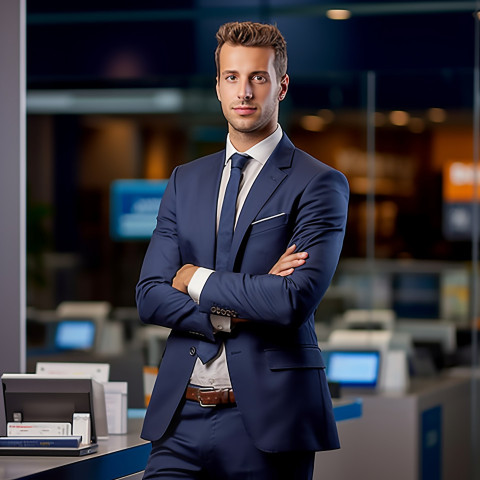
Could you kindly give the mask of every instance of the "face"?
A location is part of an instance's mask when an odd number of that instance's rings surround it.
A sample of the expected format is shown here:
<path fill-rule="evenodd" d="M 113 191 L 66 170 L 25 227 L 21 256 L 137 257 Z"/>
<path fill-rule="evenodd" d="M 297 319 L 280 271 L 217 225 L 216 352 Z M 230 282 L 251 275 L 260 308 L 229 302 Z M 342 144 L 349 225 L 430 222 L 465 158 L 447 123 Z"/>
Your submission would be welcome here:
<path fill-rule="evenodd" d="M 218 98 L 221 103 L 223 113 L 229 125 L 229 132 L 232 139 L 236 137 L 251 137 L 258 141 L 274 132 L 277 126 L 279 101 L 283 100 L 288 88 L 288 75 L 279 81 L 276 75 L 274 65 L 275 52 L 272 47 L 247 47 L 235 45 L 224 44 L 220 50 L 219 61 L 219 75 L 216 88 Z"/>

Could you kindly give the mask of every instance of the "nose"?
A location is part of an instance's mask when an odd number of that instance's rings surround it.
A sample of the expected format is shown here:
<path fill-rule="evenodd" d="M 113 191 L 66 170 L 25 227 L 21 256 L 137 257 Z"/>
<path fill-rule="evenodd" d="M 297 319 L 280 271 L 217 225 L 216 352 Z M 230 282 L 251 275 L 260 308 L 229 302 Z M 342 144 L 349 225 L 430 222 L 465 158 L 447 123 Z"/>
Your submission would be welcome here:
<path fill-rule="evenodd" d="M 239 85 L 238 98 L 242 100 L 249 100 L 253 97 L 253 93 L 249 80 L 245 80 L 239 83 Z"/>

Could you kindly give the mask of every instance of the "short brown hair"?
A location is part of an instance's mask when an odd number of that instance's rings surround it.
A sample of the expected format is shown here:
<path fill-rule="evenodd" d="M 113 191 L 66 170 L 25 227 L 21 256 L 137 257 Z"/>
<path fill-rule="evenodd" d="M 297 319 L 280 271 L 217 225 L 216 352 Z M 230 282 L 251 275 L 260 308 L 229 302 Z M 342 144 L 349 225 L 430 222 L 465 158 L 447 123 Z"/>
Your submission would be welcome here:
<path fill-rule="evenodd" d="M 278 82 L 285 76 L 287 69 L 287 56 L 286 41 L 277 27 L 273 25 L 250 22 L 231 22 L 221 25 L 217 33 L 216 37 L 218 44 L 215 53 L 215 60 L 218 76 L 220 72 L 219 57 L 221 48 L 225 43 L 250 47 L 272 47 L 275 52 L 275 56 L 274 65 Z"/>

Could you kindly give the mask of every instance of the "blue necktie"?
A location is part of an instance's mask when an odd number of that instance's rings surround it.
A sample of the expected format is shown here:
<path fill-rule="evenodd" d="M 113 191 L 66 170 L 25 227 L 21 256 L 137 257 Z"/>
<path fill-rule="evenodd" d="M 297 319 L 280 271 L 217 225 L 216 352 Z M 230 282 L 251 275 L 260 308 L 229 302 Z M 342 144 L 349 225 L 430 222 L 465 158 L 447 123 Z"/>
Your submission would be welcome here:
<path fill-rule="evenodd" d="M 216 256 L 215 269 L 221 271 L 226 271 L 233 237 L 236 213 L 236 205 L 242 169 L 247 161 L 250 157 L 236 153 L 231 156 L 231 168 L 230 177 L 227 185 L 223 202 L 217 234 Z M 198 355 L 204 364 L 213 359 L 218 353 L 221 344 L 223 340 L 220 332 L 215 333 L 215 343 L 211 343 L 204 341 L 199 343 L 197 350 Z"/>
<path fill-rule="evenodd" d="M 250 157 L 236 153 L 231 156 L 231 169 L 230 176 L 225 193 L 217 234 L 216 259 L 215 266 L 215 270 L 223 271 L 227 270 L 228 261 L 233 237 L 236 213 L 236 205 L 242 170 L 245 164 Z"/>

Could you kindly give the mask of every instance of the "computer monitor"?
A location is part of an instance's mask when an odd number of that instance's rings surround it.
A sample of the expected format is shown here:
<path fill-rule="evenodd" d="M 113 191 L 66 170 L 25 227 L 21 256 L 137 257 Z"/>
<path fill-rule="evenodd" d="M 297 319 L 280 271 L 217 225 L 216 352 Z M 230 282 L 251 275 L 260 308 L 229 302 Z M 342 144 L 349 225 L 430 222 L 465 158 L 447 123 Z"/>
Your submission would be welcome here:
<path fill-rule="evenodd" d="M 95 347 L 97 325 L 93 320 L 87 319 L 67 319 L 57 322 L 54 337 L 54 348 L 58 351 L 67 351 L 71 350 L 80 351 L 91 350 Z"/>
<path fill-rule="evenodd" d="M 375 388 L 379 382 L 380 364 L 380 352 L 377 350 L 331 350 L 326 352 L 327 362 L 326 373 L 329 381 L 338 383 L 343 387 L 356 387 Z"/>
<path fill-rule="evenodd" d="M 133 240 L 144 240 L 150 238 L 156 225 L 156 219 L 160 203 L 169 180 L 118 180 L 112 183 L 110 191 L 110 232 L 113 239 L 118 241 Z"/>

